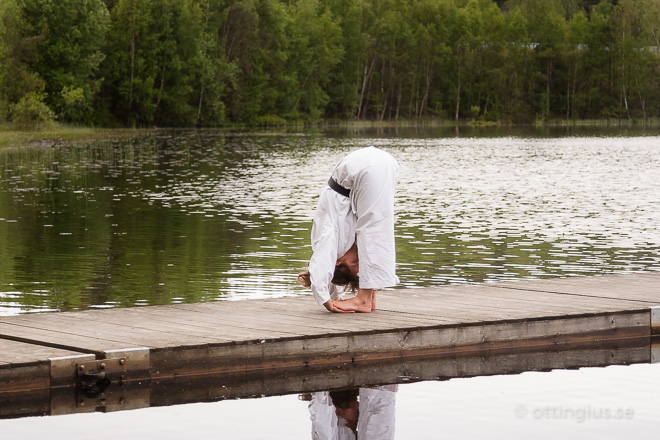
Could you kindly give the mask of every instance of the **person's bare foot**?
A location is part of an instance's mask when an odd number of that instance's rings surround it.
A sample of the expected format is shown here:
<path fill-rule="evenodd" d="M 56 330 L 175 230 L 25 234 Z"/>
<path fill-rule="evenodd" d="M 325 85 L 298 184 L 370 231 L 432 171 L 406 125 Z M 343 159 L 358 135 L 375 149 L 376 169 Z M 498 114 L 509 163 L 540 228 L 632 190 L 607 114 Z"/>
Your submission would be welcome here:
<path fill-rule="evenodd" d="M 341 310 L 346 311 L 351 311 L 361 313 L 368 313 L 372 311 L 373 303 L 373 299 L 369 301 L 365 301 L 365 299 L 359 296 L 356 296 L 351 298 L 342 300 L 335 303 L 335 307 Z"/>
<path fill-rule="evenodd" d="M 351 311 L 345 310 L 342 309 L 336 306 L 337 302 L 332 300 L 330 300 L 323 304 L 328 311 L 335 313 L 351 313 Z"/>

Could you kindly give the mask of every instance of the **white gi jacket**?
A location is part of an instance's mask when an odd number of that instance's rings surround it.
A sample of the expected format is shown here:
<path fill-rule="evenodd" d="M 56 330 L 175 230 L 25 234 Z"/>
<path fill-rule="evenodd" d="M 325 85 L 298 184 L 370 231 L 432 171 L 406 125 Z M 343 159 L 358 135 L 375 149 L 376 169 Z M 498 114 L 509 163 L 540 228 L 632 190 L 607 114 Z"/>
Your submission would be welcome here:
<path fill-rule="evenodd" d="M 313 393 L 311 402 L 308 407 L 312 424 L 312 440 L 356 440 L 356 436 L 354 432 L 346 426 L 345 420 L 337 416 L 332 400 L 328 391 Z"/>
<path fill-rule="evenodd" d="M 359 414 L 357 432 L 357 440 L 393 440 L 395 431 L 395 412 L 397 385 L 387 385 L 370 388 L 359 388 Z M 337 415 L 328 391 L 313 393 L 311 402 L 308 407 L 312 424 L 312 440 L 356 440 L 355 432 L 345 426 L 346 421 Z"/>
<path fill-rule="evenodd" d="M 370 388 L 360 388 L 359 399 L 358 440 L 393 440 L 395 431 L 395 413 L 396 393 L 398 390 L 398 385 L 387 385 Z"/>
<path fill-rule="evenodd" d="M 388 153 L 373 146 L 357 150 L 344 157 L 336 166 L 331 175 L 339 185 L 351 190 L 349 199 L 326 186 L 321 193 L 311 232 L 311 238 L 313 254 L 309 266 L 313 294 L 320 306 L 331 299 L 331 295 L 336 295 L 334 287 L 331 283 L 337 259 L 343 256 L 357 240 L 358 245 L 360 288 L 375 289 L 391 286 L 399 282 L 395 272 L 394 207 L 394 193 L 398 170 L 397 161 Z"/>

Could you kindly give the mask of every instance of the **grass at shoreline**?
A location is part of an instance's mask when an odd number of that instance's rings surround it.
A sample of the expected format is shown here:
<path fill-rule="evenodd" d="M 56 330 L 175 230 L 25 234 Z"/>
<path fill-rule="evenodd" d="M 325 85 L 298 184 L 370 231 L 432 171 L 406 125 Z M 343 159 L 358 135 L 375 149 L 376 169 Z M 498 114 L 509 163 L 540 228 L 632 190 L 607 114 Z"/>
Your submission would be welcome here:
<path fill-rule="evenodd" d="M 42 146 L 53 147 L 57 145 L 93 140 L 114 139 L 123 139 L 153 134 L 156 131 L 152 129 L 112 129 L 68 126 L 64 125 L 55 125 L 49 128 L 38 130 L 17 130 L 7 126 L 0 126 L 0 148 L 7 147 L 38 146 Z"/>

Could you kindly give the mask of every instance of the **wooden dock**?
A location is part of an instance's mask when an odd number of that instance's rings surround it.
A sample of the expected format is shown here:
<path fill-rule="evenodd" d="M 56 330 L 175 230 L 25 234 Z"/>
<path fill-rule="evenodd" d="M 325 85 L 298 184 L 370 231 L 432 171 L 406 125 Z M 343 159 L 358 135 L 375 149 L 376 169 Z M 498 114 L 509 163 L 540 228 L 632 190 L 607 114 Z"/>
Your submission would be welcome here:
<path fill-rule="evenodd" d="M 414 380 L 489 374 L 504 374 L 529 370 L 658 361 L 660 348 L 652 336 L 660 333 L 660 272 L 642 273 L 384 291 L 378 293 L 378 310 L 369 314 L 330 314 L 307 296 L 262 300 L 232 301 L 0 317 L 0 417 L 131 408 L 171 403 L 305 391 L 367 383 L 392 383 L 403 376 Z"/>

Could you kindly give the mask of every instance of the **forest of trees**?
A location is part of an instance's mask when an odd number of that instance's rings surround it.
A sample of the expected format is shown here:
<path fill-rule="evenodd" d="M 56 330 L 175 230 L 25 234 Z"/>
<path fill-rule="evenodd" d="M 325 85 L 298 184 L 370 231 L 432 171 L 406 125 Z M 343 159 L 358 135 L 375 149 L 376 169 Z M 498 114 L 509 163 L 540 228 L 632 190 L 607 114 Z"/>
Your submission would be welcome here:
<path fill-rule="evenodd" d="M 158 126 L 220 126 L 228 124 L 277 124 L 287 121 L 402 120 L 426 118 L 445 120 L 479 120 L 524 123 L 552 119 L 652 118 L 660 117 L 660 0 L 352 0 L 0 0 L 0 121 L 12 121 L 19 125 L 53 118 L 61 122 L 107 127 Z"/>

